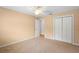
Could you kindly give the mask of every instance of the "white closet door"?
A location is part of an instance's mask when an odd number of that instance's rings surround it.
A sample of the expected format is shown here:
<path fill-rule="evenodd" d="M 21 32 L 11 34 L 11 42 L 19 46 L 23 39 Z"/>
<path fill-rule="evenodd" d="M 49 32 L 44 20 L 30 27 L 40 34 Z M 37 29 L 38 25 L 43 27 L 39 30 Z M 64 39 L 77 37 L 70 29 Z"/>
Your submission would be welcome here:
<path fill-rule="evenodd" d="M 56 17 L 54 20 L 54 28 L 53 26 L 54 30 L 54 35 L 53 35 L 55 40 L 64 41 L 65 42 L 72 43 L 74 39 L 74 22 L 73 24 L 74 20 L 72 16 L 65 16 L 63 17 Z"/>
<path fill-rule="evenodd" d="M 62 32 L 63 36 L 62 34 L 62 40 L 65 42 L 67 42 L 67 18 L 65 17 L 63 17 L 63 21 L 62 30 L 63 28 Z"/>
<path fill-rule="evenodd" d="M 66 42 L 71 43 L 72 41 L 72 17 L 63 17 L 63 41 Z"/>
<path fill-rule="evenodd" d="M 61 17 L 57 17 L 56 19 L 55 17 L 54 24 L 54 39 L 56 40 L 60 40 L 61 42 L 62 38 L 62 18 Z"/>
<path fill-rule="evenodd" d="M 68 18 L 67 21 L 67 41 L 70 43 L 72 43 L 72 17 L 66 17 Z"/>

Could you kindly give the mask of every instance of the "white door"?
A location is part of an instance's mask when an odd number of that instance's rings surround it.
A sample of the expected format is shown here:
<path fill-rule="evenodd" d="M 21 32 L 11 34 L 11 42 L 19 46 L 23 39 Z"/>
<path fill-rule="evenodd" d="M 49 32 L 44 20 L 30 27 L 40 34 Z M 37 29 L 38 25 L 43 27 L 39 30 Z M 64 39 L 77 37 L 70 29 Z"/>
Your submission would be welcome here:
<path fill-rule="evenodd" d="M 65 42 L 72 43 L 74 39 L 74 24 L 73 26 L 74 22 L 73 24 L 74 20 L 72 16 L 65 16 L 63 17 L 56 17 L 54 20 L 54 35 L 53 35 L 55 40 L 64 41 Z"/>
<path fill-rule="evenodd" d="M 61 17 L 57 17 L 56 19 L 55 17 L 54 24 L 54 39 L 56 40 L 60 40 L 61 42 L 62 38 L 62 18 Z"/>
<path fill-rule="evenodd" d="M 41 34 L 44 34 L 44 21 L 45 20 L 41 19 Z"/>
<path fill-rule="evenodd" d="M 35 20 L 35 37 L 36 37 L 40 35 L 41 28 L 39 27 L 41 27 L 40 23 L 41 25 L 40 20 Z"/>
<path fill-rule="evenodd" d="M 72 43 L 73 37 L 73 30 L 74 32 L 73 27 L 73 17 L 69 16 L 67 17 L 63 17 L 63 39 L 65 42 Z"/>

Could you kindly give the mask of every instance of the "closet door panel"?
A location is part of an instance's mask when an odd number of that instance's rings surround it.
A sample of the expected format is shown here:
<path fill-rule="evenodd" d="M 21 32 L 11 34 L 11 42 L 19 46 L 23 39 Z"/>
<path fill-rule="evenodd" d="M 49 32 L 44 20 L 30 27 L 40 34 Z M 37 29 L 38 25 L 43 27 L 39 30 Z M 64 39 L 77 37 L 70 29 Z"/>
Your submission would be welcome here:
<path fill-rule="evenodd" d="M 72 17 L 67 17 L 67 42 L 71 43 L 72 42 L 72 38 L 71 40 L 72 36 Z"/>
<path fill-rule="evenodd" d="M 63 33 L 62 37 L 63 39 L 62 40 L 66 42 L 67 40 L 67 18 L 65 17 L 63 17 L 63 21 L 62 30 L 62 35 Z"/>
<path fill-rule="evenodd" d="M 58 17 L 56 18 L 55 19 L 54 27 L 55 25 L 54 29 L 55 27 L 54 31 L 54 35 L 56 36 L 54 36 L 56 40 L 62 40 L 62 18 Z"/>
<path fill-rule="evenodd" d="M 72 41 L 71 37 L 72 37 L 71 33 L 72 29 L 71 30 L 72 26 L 72 17 L 63 17 L 63 41 L 66 42 L 71 43 Z"/>

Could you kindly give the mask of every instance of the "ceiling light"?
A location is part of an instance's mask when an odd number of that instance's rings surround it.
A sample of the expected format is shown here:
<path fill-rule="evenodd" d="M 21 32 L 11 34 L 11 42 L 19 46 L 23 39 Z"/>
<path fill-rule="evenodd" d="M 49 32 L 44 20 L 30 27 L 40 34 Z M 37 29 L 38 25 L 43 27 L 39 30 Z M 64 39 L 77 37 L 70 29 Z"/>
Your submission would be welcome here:
<path fill-rule="evenodd" d="M 35 15 L 39 15 L 42 14 L 43 10 L 42 11 L 43 8 L 39 6 L 35 7 L 35 13 L 34 11 Z"/>
<path fill-rule="evenodd" d="M 42 13 L 42 10 L 38 9 L 35 10 L 35 15 L 38 15 Z"/>

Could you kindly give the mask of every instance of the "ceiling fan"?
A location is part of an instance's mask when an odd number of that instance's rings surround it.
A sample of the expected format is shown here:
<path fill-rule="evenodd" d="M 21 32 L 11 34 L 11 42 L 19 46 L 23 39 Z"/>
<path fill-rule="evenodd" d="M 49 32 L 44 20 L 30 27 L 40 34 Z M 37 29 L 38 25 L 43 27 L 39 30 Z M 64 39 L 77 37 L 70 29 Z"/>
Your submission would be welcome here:
<path fill-rule="evenodd" d="M 32 7 L 33 9 L 32 10 L 34 11 L 35 17 L 39 18 L 43 18 L 47 12 L 48 15 L 52 14 L 50 11 L 52 10 L 47 11 L 49 10 L 45 10 L 49 7 L 45 6 L 36 6 Z"/>
<path fill-rule="evenodd" d="M 36 17 L 40 17 L 44 15 L 43 14 L 45 10 L 46 7 L 44 6 L 35 6 L 34 9 L 34 13 Z"/>

